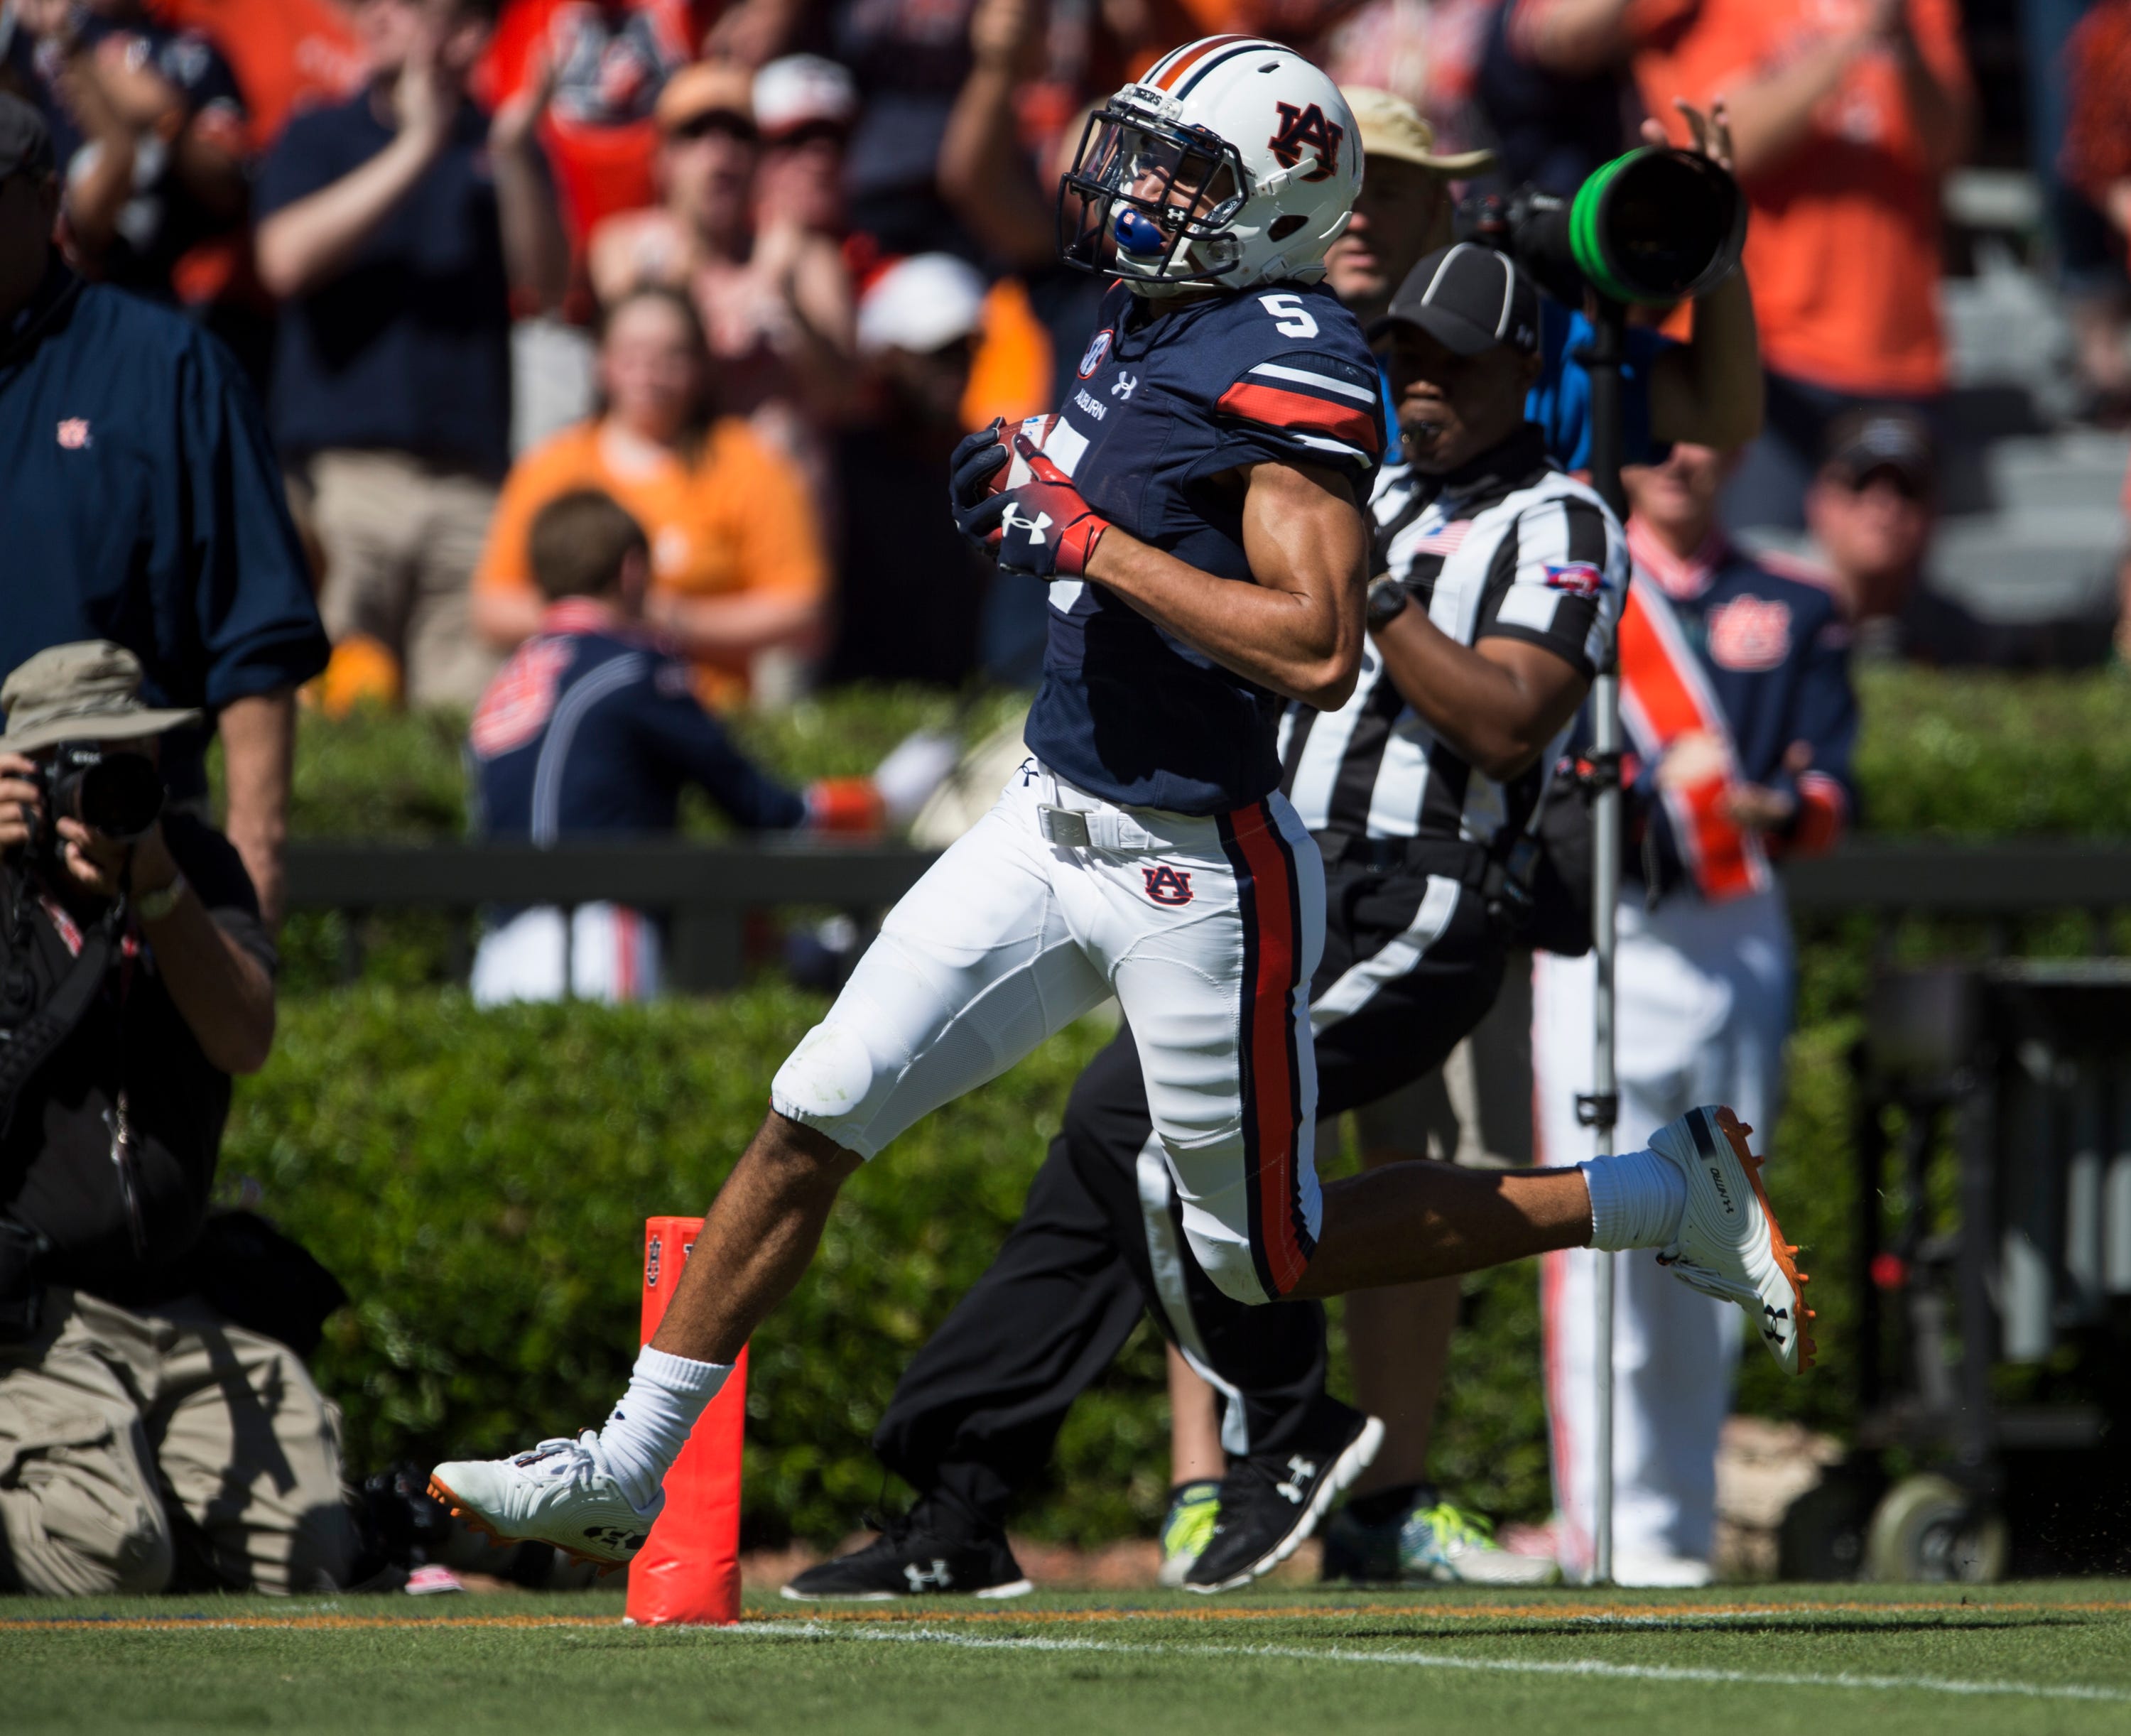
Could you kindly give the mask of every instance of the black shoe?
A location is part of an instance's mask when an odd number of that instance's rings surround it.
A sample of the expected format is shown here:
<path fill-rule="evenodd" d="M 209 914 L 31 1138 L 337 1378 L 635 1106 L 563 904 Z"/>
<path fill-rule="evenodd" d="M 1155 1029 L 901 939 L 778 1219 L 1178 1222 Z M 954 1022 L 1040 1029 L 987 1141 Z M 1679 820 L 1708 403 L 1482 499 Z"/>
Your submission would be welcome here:
<path fill-rule="evenodd" d="M 925 1523 L 922 1509 L 888 1521 L 879 1538 L 858 1550 L 803 1571 L 782 1588 L 783 1597 L 796 1600 L 885 1600 L 919 1595 L 966 1595 L 990 1599 L 1015 1598 L 1033 1590 L 1003 1538 L 995 1535 L 972 1541 L 951 1540 Z"/>
<path fill-rule="evenodd" d="M 1319 1447 L 1303 1446 L 1286 1453 L 1251 1456 L 1233 1463 L 1220 1487 L 1220 1513 L 1214 1534 L 1185 1579 L 1185 1590 L 1212 1594 L 1246 1585 L 1288 1557 L 1310 1536 L 1330 1504 L 1372 1461 L 1383 1440 L 1382 1422 L 1340 1405 L 1338 1430 Z"/>

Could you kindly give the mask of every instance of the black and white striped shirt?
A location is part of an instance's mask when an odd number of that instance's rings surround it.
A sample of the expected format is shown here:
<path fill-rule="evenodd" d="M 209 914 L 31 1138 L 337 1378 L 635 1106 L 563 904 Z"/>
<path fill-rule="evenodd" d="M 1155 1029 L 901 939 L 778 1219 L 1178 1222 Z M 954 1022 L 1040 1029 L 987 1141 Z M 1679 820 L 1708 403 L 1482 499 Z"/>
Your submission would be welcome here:
<path fill-rule="evenodd" d="M 1596 670 L 1616 618 L 1631 565 L 1621 527 L 1595 493 L 1547 459 L 1538 428 L 1530 425 L 1460 471 L 1443 477 L 1421 476 L 1403 464 L 1382 470 L 1372 494 L 1374 570 L 1401 577 L 1444 634 L 1467 646 L 1492 636 L 1519 638 L 1553 649 L 1588 677 Z M 1506 787 L 1477 772 L 1399 696 L 1372 639 L 1365 644 L 1357 691 L 1336 713 L 1291 705 L 1280 727 L 1284 789 L 1310 830 L 1375 838 L 1459 839 L 1486 846 L 1529 820 L 1562 744 L 1555 742 L 1529 772 Z"/>

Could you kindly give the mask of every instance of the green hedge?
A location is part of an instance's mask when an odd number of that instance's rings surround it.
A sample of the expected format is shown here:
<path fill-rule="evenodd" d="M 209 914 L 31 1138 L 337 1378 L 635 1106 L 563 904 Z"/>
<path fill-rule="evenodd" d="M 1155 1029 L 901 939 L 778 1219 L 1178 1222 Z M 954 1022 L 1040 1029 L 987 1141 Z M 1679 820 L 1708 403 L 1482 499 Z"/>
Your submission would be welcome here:
<path fill-rule="evenodd" d="M 1864 724 L 1856 762 L 1866 826 L 1889 835 L 2131 836 L 2131 734 L 2121 727 L 2131 688 L 2122 672 L 2042 676 L 1867 667 L 1858 673 Z M 460 834 L 465 823 L 461 720 L 451 714 L 362 713 L 336 723 L 307 714 L 299 729 L 292 826 L 298 837 L 409 839 Z M 774 715 L 738 719 L 737 734 L 769 765 L 792 779 L 866 772 L 905 734 L 915 728 L 950 729 L 970 739 L 1015 712 L 1023 696 L 994 693 L 959 701 L 922 689 L 872 687 L 839 690 Z"/>
<path fill-rule="evenodd" d="M 458 992 L 365 988 L 291 1003 L 272 1065 L 241 1088 L 222 1163 L 224 1193 L 258 1202 L 323 1259 L 357 1300 L 330 1324 L 317 1372 L 347 1414 L 352 1463 L 364 1469 L 397 1456 L 491 1452 L 598 1422 L 624 1378 L 635 1345 L 642 1219 L 656 1212 L 700 1211 L 761 1117 L 769 1075 L 821 1003 L 780 988 L 639 1008 L 541 1007 L 481 1013 Z M 812 1272 L 754 1342 L 746 1510 L 750 1537 L 836 1538 L 883 1493 L 883 1475 L 865 1445 L 903 1365 L 986 1264 L 1016 1217 L 1075 1075 L 1109 1033 L 1086 1022 L 1050 1042 L 1004 1079 L 927 1119 L 850 1184 Z M 1143 1327 L 1114 1371 L 1073 1413 L 1051 1482 L 1025 1516 L 1038 1534 L 1089 1542 L 1142 1530 L 1157 1518 L 1166 1488 L 1166 1408 L 1158 1343 Z M 1535 1515 L 1545 1504 L 1536 1384 L 1490 1371 L 1536 1368 L 1536 1314 L 1530 1272 L 1474 1282 L 1441 1453 L 1445 1472 L 1506 1510 Z"/>

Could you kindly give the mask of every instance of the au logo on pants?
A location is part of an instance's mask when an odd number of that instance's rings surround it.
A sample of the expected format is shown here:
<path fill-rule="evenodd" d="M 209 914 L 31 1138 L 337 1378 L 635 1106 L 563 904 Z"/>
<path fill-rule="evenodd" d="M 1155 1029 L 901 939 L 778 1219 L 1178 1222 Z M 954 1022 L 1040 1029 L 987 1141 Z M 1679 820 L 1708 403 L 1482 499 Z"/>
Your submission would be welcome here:
<path fill-rule="evenodd" d="M 1161 905 L 1177 906 L 1189 903 L 1194 896 L 1190 886 L 1191 874 L 1188 872 L 1180 872 L 1166 864 L 1143 868 L 1142 872 L 1147 895 L 1152 901 Z"/>

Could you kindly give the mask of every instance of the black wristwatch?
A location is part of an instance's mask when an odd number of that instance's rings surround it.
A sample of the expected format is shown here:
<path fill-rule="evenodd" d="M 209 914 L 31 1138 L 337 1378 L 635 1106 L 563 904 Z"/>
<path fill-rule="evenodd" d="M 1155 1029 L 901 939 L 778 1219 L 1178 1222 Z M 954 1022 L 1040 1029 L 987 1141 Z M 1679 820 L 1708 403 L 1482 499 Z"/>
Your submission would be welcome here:
<path fill-rule="evenodd" d="M 1367 626 L 1371 632 L 1380 632 L 1404 612 L 1412 598 L 1403 581 L 1388 573 L 1378 576 L 1367 587 L 1365 617 Z"/>

